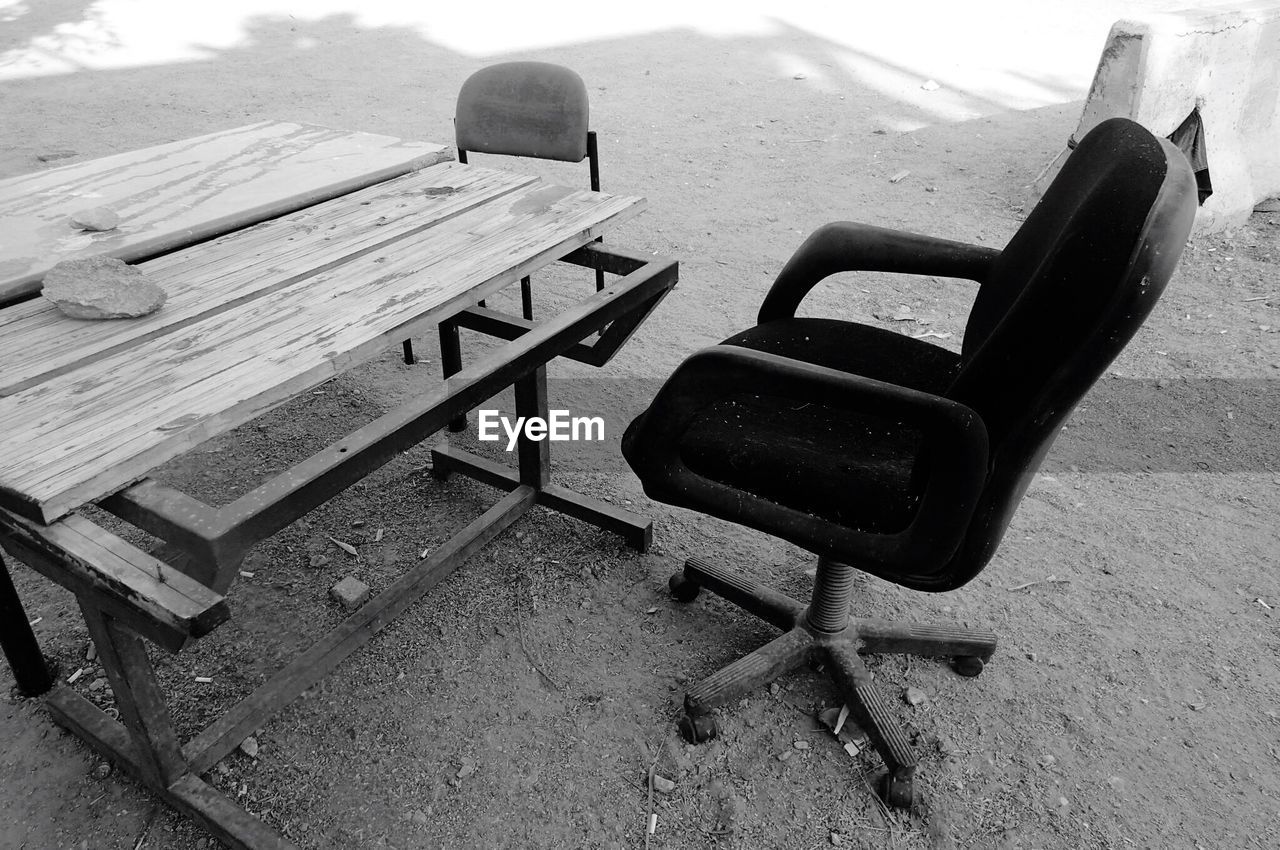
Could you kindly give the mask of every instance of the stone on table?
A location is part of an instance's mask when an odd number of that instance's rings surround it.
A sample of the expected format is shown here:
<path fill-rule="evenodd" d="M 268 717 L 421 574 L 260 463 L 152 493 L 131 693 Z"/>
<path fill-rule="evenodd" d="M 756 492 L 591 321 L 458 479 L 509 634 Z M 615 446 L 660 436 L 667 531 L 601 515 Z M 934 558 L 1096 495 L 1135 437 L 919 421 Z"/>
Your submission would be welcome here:
<path fill-rule="evenodd" d="M 68 316 L 79 319 L 107 319 L 140 317 L 155 312 L 165 303 L 165 291 L 148 279 L 140 270 L 114 258 L 100 256 L 62 261 L 53 266 L 44 278 L 42 294 Z"/>
<path fill-rule="evenodd" d="M 71 214 L 70 219 L 71 224 L 80 229 L 90 231 L 108 231 L 114 229 L 119 225 L 120 219 L 117 213 L 108 207 L 99 206 L 80 210 Z"/>

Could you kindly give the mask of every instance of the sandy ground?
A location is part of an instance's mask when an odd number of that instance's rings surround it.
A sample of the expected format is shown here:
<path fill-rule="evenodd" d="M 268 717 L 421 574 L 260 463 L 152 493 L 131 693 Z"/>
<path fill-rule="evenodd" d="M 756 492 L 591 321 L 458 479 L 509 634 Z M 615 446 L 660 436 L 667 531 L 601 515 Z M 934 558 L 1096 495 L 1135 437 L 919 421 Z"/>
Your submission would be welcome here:
<path fill-rule="evenodd" d="M 538 58 L 572 65 L 588 80 L 608 191 L 648 196 L 650 211 L 609 238 L 626 247 L 679 258 L 682 283 L 608 369 L 553 368 L 552 402 L 606 416 L 608 442 L 558 453 L 557 480 L 654 516 L 657 546 L 640 557 L 608 535 L 543 511 L 523 520 L 341 668 L 257 733 L 258 757 L 230 756 L 209 779 L 304 847 L 645 847 L 643 775 L 653 761 L 678 787 L 658 800 L 654 847 L 1280 847 L 1280 728 L 1277 421 L 1279 216 L 1257 215 L 1236 233 L 1195 239 L 1154 317 L 1078 411 L 1026 497 L 1000 552 L 979 579 L 951 595 L 920 596 L 868 579 L 856 605 L 869 613 L 993 627 L 1002 644 L 982 678 L 961 680 L 940 662 L 889 657 L 874 662 L 878 682 L 896 698 L 913 685 L 929 700 L 897 708 L 922 755 L 920 804 L 912 813 L 884 813 L 863 780 L 878 766 L 875 756 L 852 758 L 812 718 L 835 701 L 824 677 L 801 673 L 722 712 L 722 739 L 695 749 L 673 729 L 683 687 L 771 637 L 768 628 L 712 598 L 681 607 L 667 599 L 665 580 L 689 554 L 724 558 L 801 597 L 811 557 L 789 545 L 647 501 L 617 453 L 616 436 L 684 355 L 750 324 L 772 276 L 808 232 L 829 219 L 855 219 L 1000 247 L 1022 220 L 1028 185 L 1070 134 L 1110 21 L 1173 3 L 987 4 L 978 11 L 922 2 L 838 13 L 805 3 L 712 15 L 670 4 L 590 18 L 540 9 L 404 11 L 399 4 L 225 2 L 207 9 L 150 2 L 0 2 L 0 177 L 48 167 L 37 155 L 65 149 L 80 160 L 271 118 L 448 142 L 455 91 L 470 71 L 503 58 Z M 230 597 L 235 619 L 188 654 L 155 657 L 188 735 L 341 618 L 324 591 L 345 573 L 380 587 L 494 500 L 494 492 L 464 480 L 436 483 L 423 473 L 426 449 L 413 451 L 255 550 Z M 0 702 L 0 848 L 208 848 L 214 843 L 53 725 L 37 700 Z M 406 368 L 393 352 L 160 471 L 161 478 L 220 503 L 437 378 L 439 365 L 423 340 L 424 363 Z M 973 287 L 957 282 L 843 275 L 805 301 L 808 314 L 851 317 L 958 346 Z M 110 701 L 84 657 L 86 633 L 70 598 L 18 565 L 14 575 L 44 647 L 99 703 Z M 505 162 L 565 182 L 586 181 L 580 169 Z M 358 563 L 327 542 L 331 534 L 361 547 Z M 926 324 L 888 321 L 905 304 Z"/>

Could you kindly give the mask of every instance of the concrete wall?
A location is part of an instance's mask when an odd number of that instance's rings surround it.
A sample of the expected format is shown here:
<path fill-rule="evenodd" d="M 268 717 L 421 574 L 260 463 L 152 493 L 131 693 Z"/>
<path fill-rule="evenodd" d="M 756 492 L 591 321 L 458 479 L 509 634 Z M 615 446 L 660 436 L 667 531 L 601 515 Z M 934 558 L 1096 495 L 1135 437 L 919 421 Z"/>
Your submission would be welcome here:
<path fill-rule="evenodd" d="M 1117 21 L 1108 35 L 1074 138 L 1079 139 L 1100 121 L 1116 116 L 1129 117 L 1163 138 L 1173 132 L 1196 106 L 1200 108 L 1213 193 L 1200 208 L 1195 225 L 1198 233 L 1236 226 L 1247 219 L 1256 203 L 1280 194 L 1280 0 L 1261 2 L 1237 3 Z M 1054 175 L 1069 151 L 1064 151 L 1037 180 L 1034 188 L 1037 199 Z"/>

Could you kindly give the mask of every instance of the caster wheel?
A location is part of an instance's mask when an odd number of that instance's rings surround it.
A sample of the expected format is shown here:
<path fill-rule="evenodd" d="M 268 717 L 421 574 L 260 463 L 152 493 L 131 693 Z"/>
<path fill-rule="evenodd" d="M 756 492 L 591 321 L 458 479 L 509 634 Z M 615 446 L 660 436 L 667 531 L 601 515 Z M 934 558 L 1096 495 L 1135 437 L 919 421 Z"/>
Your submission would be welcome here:
<path fill-rule="evenodd" d="M 886 773 L 878 783 L 878 793 L 887 806 L 900 809 L 909 809 L 914 805 L 915 799 L 914 777 L 910 776 L 904 778 L 896 777 L 891 773 Z"/>
<path fill-rule="evenodd" d="M 984 669 L 984 662 L 982 658 L 975 656 L 955 656 L 952 660 L 952 666 L 954 671 L 959 675 L 970 678 L 980 675 Z"/>
<path fill-rule="evenodd" d="M 718 725 L 714 715 L 704 715 L 692 716 L 687 714 L 682 716 L 678 724 L 678 728 L 683 738 L 688 742 L 697 745 L 711 740 L 718 736 Z"/>
<path fill-rule="evenodd" d="M 689 579 L 683 572 L 671 576 L 668 583 L 671 594 L 677 601 L 685 603 L 693 601 L 699 594 L 702 587 Z"/>

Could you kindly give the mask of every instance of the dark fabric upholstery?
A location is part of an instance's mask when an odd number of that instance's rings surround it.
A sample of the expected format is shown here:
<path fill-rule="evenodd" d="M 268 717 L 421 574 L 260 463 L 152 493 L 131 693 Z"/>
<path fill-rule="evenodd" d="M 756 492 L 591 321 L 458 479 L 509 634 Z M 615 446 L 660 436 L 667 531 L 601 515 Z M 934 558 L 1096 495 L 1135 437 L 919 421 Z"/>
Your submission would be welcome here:
<path fill-rule="evenodd" d="M 1002 252 L 976 297 L 965 331 L 963 347 L 964 366 L 948 396 L 969 405 L 982 416 L 993 445 L 1000 445 L 1007 434 L 1044 415 L 1046 408 L 1074 405 L 1079 396 L 1065 390 L 1061 377 L 1078 371 L 1089 359 L 1086 347 L 1099 344 L 1098 333 L 1110 318 L 1109 309 L 1123 290 L 1116 284 L 1122 280 L 1165 175 L 1165 153 L 1159 141 L 1136 124 L 1122 122 L 1085 137 L 1038 204 Z"/>
<path fill-rule="evenodd" d="M 581 162 L 587 155 L 589 110 L 587 90 L 582 78 L 570 69 L 546 62 L 509 62 L 490 66 L 476 72 L 464 82 L 457 100 L 455 119 L 456 144 L 462 150 L 575 162 Z"/>
<path fill-rule="evenodd" d="M 965 443 L 973 454 L 932 457 L 920 434 L 898 423 L 876 420 L 874 412 L 822 406 L 840 404 L 840 394 L 820 395 L 820 403 L 717 392 L 713 376 L 695 372 L 703 397 L 695 406 L 686 392 L 664 409 L 664 393 L 627 431 L 622 450 L 654 497 L 772 533 L 905 586 L 933 592 L 954 589 L 976 577 L 994 553 L 1033 475 L 1072 409 L 1134 335 L 1160 297 L 1190 232 L 1196 210 L 1196 187 L 1189 163 L 1171 142 L 1157 139 L 1133 121 L 1116 118 L 1101 123 L 1082 140 L 1040 202 L 999 256 L 972 264 L 983 272 L 960 355 L 892 332 L 835 320 L 773 318 L 724 342 L 816 364 L 943 397 L 981 422 L 983 441 Z M 954 269 L 956 251 L 922 244 L 902 263 L 921 274 L 931 261 Z M 687 423 L 690 415 L 699 416 L 680 438 L 678 447 L 647 447 L 646 434 L 670 435 L 655 422 Z M 940 471 L 955 457 L 975 458 L 963 484 Z M 811 238 L 787 267 L 804 264 L 831 247 Z M 906 241 L 859 232 L 850 245 L 894 242 L 900 254 Z M 960 502 L 939 495 L 949 488 L 971 494 Z M 653 492 L 643 473 L 661 463 Z M 839 263 L 843 270 L 859 269 L 857 255 Z M 755 389 L 739 370 L 733 386 Z M 830 239 L 838 241 L 850 230 L 835 227 Z M 832 258 L 819 256 L 815 263 L 832 266 Z M 682 386 L 680 369 L 668 384 Z M 950 528 L 940 518 L 960 517 Z"/>
<path fill-rule="evenodd" d="M 872 415 L 863 416 L 814 404 L 799 406 L 786 400 L 753 394 L 720 401 L 699 418 L 681 443 L 681 458 L 694 472 L 834 522 L 869 531 L 895 532 L 910 522 L 918 495 L 912 484 L 915 459 L 919 453 L 920 433 Z M 959 358 L 954 353 L 891 331 L 829 319 L 798 318 L 765 323 L 731 337 L 723 343 L 759 350 L 929 392 L 942 392 L 955 374 Z"/>

